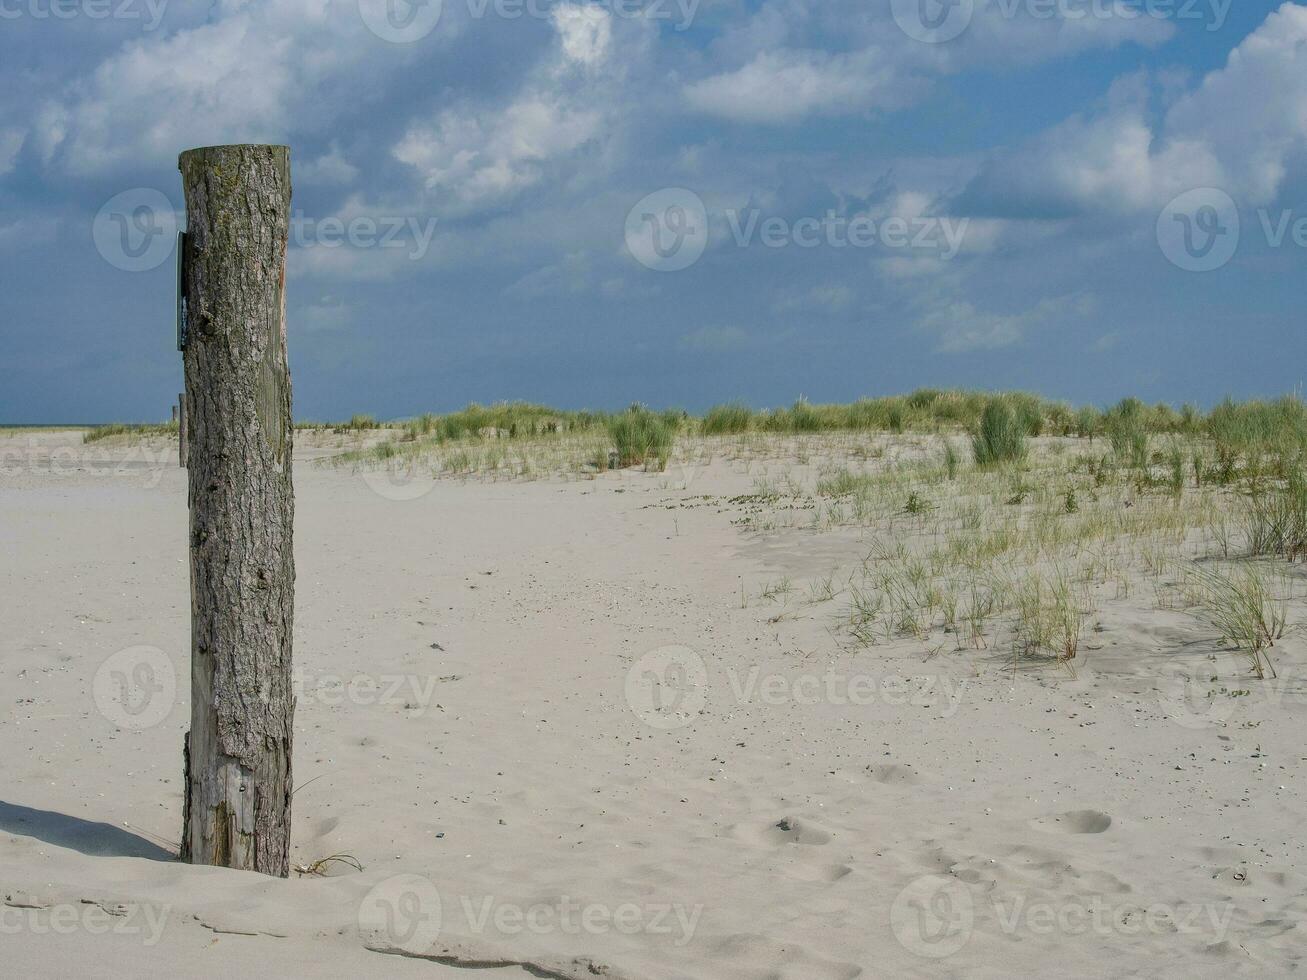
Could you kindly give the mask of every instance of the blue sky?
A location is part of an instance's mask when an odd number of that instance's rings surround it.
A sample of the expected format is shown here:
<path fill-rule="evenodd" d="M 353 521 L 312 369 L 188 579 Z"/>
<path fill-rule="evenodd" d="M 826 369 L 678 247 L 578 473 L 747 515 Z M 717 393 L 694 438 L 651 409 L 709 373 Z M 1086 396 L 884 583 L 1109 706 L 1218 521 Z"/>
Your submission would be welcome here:
<path fill-rule="evenodd" d="M 0 0 L 0 422 L 143 420 L 164 418 L 182 383 L 173 337 L 174 273 L 168 229 L 185 224 L 176 155 L 187 147 L 242 141 L 291 145 L 295 220 L 289 256 L 289 327 L 296 416 L 326 420 L 364 411 L 390 418 L 507 398 L 607 409 L 635 401 L 694 409 L 737 398 L 762 406 L 902 392 L 921 385 L 1029 389 L 1079 402 L 1107 403 L 1126 394 L 1177 402 L 1280 394 L 1302 385 L 1306 352 L 1302 300 L 1307 241 L 1307 5 L 1256 0 L 612 0 L 279 0 Z"/>

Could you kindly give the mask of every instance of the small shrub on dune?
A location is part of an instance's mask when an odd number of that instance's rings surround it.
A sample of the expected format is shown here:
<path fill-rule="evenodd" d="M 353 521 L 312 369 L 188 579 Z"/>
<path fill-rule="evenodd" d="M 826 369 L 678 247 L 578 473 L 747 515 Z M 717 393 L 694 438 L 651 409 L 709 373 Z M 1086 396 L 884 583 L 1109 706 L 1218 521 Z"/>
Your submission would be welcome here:
<path fill-rule="evenodd" d="M 1117 460 L 1128 462 L 1134 468 L 1142 469 L 1148 465 L 1148 432 L 1145 426 L 1145 417 L 1148 411 L 1141 401 L 1135 398 L 1125 398 L 1105 414 L 1103 422 Z"/>
<path fill-rule="evenodd" d="M 704 417 L 701 431 L 707 435 L 739 434 L 748 431 L 751 425 L 754 413 L 749 407 L 741 403 L 732 403 L 712 407 Z"/>
<path fill-rule="evenodd" d="M 633 405 L 628 410 L 610 417 L 607 422 L 608 432 L 616 447 L 619 466 L 643 465 L 647 468 L 665 469 L 674 441 L 677 427 L 666 418 L 655 414 L 641 406 Z"/>
<path fill-rule="evenodd" d="M 1048 406 L 1046 412 L 1048 425 L 1052 433 L 1062 436 L 1069 436 L 1075 433 L 1076 429 L 1075 416 L 1070 406 L 1065 403 L 1058 402 Z"/>
<path fill-rule="evenodd" d="M 977 466 L 987 467 L 1024 459 L 1026 455 L 1026 429 L 1011 405 L 1005 400 L 995 399 L 986 406 L 981 416 L 979 425 L 972 437 L 973 452 Z"/>
<path fill-rule="evenodd" d="M 127 436 L 141 438 L 152 436 L 161 436 L 176 435 L 179 430 L 177 422 L 173 422 L 158 424 L 133 424 L 113 423 L 95 427 L 83 434 L 83 443 L 91 443 L 110 438 L 121 436 Z"/>
<path fill-rule="evenodd" d="M 944 462 L 947 478 L 951 481 L 956 479 L 960 464 L 959 454 L 951 441 L 946 440 L 945 445 Z"/>
<path fill-rule="evenodd" d="M 806 400 L 800 398 L 789 411 L 789 430 L 796 433 L 809 433 L 821 431 L 825 427 L 820 413 Z"/>
<path fill-rule="evenodd" d="M 1043 432 L 1045 421 L 1043 404 L 1037 397 L 1024 393 L 1019 392 L 1006 396 L 999 396 L 1001 400 L 1008 402 L 1012 406 L 1017 420 L 1028 436 L 1039 437 Z"/>
<path fill-rule="evenodd" d="M 1307 557 L 1307 479 L 1300 468 L 1290 472 L 1287 486 L 1273 491 L 1254 495 L 1245 518 L 1245 526 L 1250 552 L 1254 555 L 1277 555 L 1292 561 Z"/>
<path fill-rule="evenodd" d="M 1092 444 L 1093 439 L 1102 429 L 1102 417 L 1100 412 L 1092 406 L 1084 406 L 1076 412 L 1074 426 L 1076 435 L 1081 438 L 1088 438 Z"/>
<path fill-rule="evenodd" d="M 341 430 L 346 431 L 362 431 L 375 429 L 379 427 L 377 420 L 373 416 L 365 414 L 354 414 L 349 420 L 341 426 Z"/>

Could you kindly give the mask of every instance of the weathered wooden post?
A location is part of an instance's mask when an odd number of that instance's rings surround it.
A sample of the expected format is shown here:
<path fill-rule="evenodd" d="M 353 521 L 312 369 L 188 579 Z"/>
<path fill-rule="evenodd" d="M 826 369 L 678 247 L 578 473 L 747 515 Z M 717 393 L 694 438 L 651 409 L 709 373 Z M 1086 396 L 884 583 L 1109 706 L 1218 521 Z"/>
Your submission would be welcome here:
<path fill-rule="evenodd" d="M 292 638 L 294 581 L 291 393 L 287 357 L 284 281 L 291 187 L 287 146 L 233 145 L 187 150 L 179 158 L 188 218 L 183 269 L 186 462 L 189 482 L 192 639 L 192 723 L 184 745 L 185 793 L 181 854 L 183 860 L 284 876 L 288 875 L 292 787 Z"/>

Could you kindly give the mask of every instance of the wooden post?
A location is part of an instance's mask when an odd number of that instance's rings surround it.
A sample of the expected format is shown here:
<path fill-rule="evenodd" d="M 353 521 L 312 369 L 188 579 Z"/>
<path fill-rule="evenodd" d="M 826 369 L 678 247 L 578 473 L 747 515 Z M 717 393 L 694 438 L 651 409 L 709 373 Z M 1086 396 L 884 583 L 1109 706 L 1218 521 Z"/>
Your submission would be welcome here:
<path fill-rule="evenodd" d="M 189 489 L 192 638 L 191 726 L 184 745 L 185 792 L 181 852 L 184 861 L 288 875 L 292 784 L 292 637 L 294 580 L 291 393 L 287 358 L 284 281 L 291 190 L 288 147 L 236 144 L 188 150 L 179 157 L 188 218 L 183 273 L 186 316 L 184 428 Z"/>

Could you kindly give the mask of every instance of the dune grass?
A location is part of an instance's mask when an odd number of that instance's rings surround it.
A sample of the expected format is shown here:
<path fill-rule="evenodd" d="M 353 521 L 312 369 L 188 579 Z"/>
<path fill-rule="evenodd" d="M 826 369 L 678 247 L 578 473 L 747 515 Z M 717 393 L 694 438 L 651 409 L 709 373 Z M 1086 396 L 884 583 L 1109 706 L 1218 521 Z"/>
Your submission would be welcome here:
<path fill-rule="evenodd" d="M 1268 652 L 1288 631 L 1287 599 L 1292 585 L 1284 575 L 1277 576 L 1253 563 L 1230 571 L 1224 571 L 1190 563 L 1184 570 L 1183 592 L 1190 602 L 1200 609 L 1213 628 L 1232 646 L 1246 653 L 1250 659 L 1253 672 L 1257 677 L 1277 676 Z"/>
<path fill-rule="evenodd" d="M 1032 418 L 1029 408 L 1024 419 L 1018 413 L 1022 410 L 1003 400 L 995 400 L 987 404 L 972 438 L 973 455 L 977 466 L 987 467 L 1005 463 L 1021 461 L 1026 455 L 1026 437 L 1029 432 Z"/>
<path fill-rule="evenodd" d="M 131 440 L 138 440 L 150 437 L 158 437 L 177 436 L 179 429 L 177 422 L 153 424 L 136 424 L 114 423 L 94 427 L 83 434 L 83 443 L 87 444 L 118 437 L 125 437 Z"/>
<path fill-rule="evenodd" d="M 617 464 L 623 467 L 642 465 L 649 469 L 661 470 L 665 469 L 680 422 L 677 412 L 666 412 L 658 415 L 639 405 L 632 405 L 627 411 L 610 417 L 606 421 L 607 431 L 616 448 Z"/>
<path fill-rule="evenodd" d="M 1250 554 L 1279 556 L 1291 561 L 1307 558 L 1307 479 L 1300 468 L 1291 470 L 1284 486 L 1253 493 L 1244 516 L 1244 525 Z"/>

